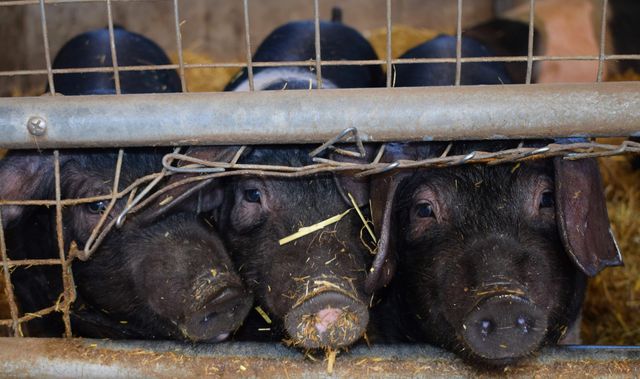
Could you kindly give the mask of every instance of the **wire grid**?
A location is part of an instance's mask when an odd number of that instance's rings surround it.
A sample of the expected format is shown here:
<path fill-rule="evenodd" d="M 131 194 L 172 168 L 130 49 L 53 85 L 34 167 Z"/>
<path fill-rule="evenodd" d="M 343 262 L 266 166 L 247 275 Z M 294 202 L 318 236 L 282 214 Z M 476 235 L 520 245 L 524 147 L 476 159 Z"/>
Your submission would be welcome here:
<path fill-rule="evenodd" d="M 2 206 L 15 205 L 24 206 L 31 205 L 54 206 L 56 218 L 56 236 L 59 258 L 15 260 L 9 259 L 6 247 L 3 220 L 0 212 L 0 250 L 6 297 L 8 301 L 11 319 L 0 319 L 0 324 L 11 328 L 15 337 L 23 336 L 21 324 L 54 312 L 61 312 L 65 328 L 64 337 L 71 337 L 70 310 L 76 295 L 70 263 L 81 254 L 73 244 L 65 251 L 62 210 L 66 206 L 109 200 L 107 209 L 96 226 L 87 244 L 88 249 L 95 248 L 115 224 L 106 222 L 117 200 L 129 196 L 127 211 L 133 213 L 143 208 L 164 193 L 179 186 L 212 178 L 234 175 L 259 174 L 267 176 L 300 176 L 326 172 L 351 172 L 360 176 L 377 174 L 394 169 L 404 169 L 424 167 L 444 167 L 472 163 L 486 163 L 493 164 L 556 156 L 565 156 L 574 159 L 632 153 L 640 153 L 640 144 L 628 141 L 618 145 L 584 143 L 561 145 L 552 144 L 541 148 L 528 148 L 521 145 L 517 148 L 494 153 L 476 152 L 462 156 L 448 156 L 448 148 L 442 156 L 418 161 L 380 162 L 382 147 L 372 162 L 361 164 L 347 163 L 315 158 L 316 164 L 303 167 L 280 167 L 236 164 L 237 158 L 229 162 L 209 162 L 178 154 L 169 154 L 164 158 L 165 170 L 140 178 L 121 191 L 118 190 L 124 150 L 119 150 L 112 192 L 104 195 L 78 199 L 63 199 L 60 186 L 60 169 L 59 150 L 54 150 L 55 200 L 18 200 L 0 199 L 0 211 Z M 250 91 L 254 91 L 254 67 L 315 66 L 318 88 L 322 89 L 322 67 L 341 65 L 384 65 L 386 69 L 386 87 L 394 87 L 394 65 L 414 63 L 456 63 L 455 85 L 460 86 L 462 63 L 473 62 L 527 62 L 526 84 L 531 84 L 533 63 L 543 61 L 598 61 L 597 82 L 602 81 L 605 61 L 614 60 L 640 60 L 640 54 L 605 54 L 606 16 L 608 1 L 602 0 L 599 49 L 599 55 L 565 56 L 538 56 L 533 54 L 535 0 L 530 0 L 528 46 L 528 56 L 486 57 L 462 57 L 461 45 L 463 0 L 457 0 L 456 37 L 456 58 L 394 59 L 391 55 L 393 22 L 392 17 L 392 0 L 386 0 L 386 59 L 341 61 L 321 61 L 319 0 L 312 0 L 315 35 L 316 58 L 305 61 L 275 62 L 253 62 L 250 28 L 249 0 L 243 0 L 244 39 L 246 54 L 246 62 L 233 62 L 188 64 L 184 62 L 178 0 L 172 0 L 178 57 L 178 64 L 135 66 L 118 66 L 117 47 L 114 43 L 112 2 L 127 2 L 139 0 L 15 0 L 0 2 L 0 7 L 39 4 L 46 69 L 0 71 L 0 76 L 22 76 L 46 74 L 51 94 L 55 94 L 53 74 L 102 72 L 114 74 L 116 96 L 127 96 L 121 94 L 119 73 L 130 71 L 157 70 L 178 70 L 183 92 L 187 92 L 185 71 L 191 69 L 216 68 L 247 68 Z M 84 3 L 105 3 L 113 65 L 109 67 L 52 69 L 45 4 Z M 17 266 L 61 265 L 63 290 L 55 304 L 35 312 L 21 315 L 11 281 L 11 270 Z M 140 186 L 156 183 L 166 176 L 182 171 L 171 162 L 188 162 L 194 175 L 152 193 L 144 199 L 138 195 L 138 203 L 132 203 L 132 197 Z M 340 141 L 341 136 L 321 148 L 333 148 L 332 144 Z"/>
<path fill-rule="evenodd" d="M 533 41 L 535 14 L 535 0 L 530 0 L 528 56 L 461 57 L 462 18 L 463 0 L 457 0 L 456 38 L 457 42 L 455 58 L 391 58 L 392 0 L 386 0 L 387 59 L 365 60 L 320 60 L 320 52 L 318 0 L 300 0 L 312 2 L 316 33 L 316 59 L 300 61 L 272 62 L 252 62 L 251 51 L 249 0 L 243 0 L 243 6 L 246 58 L 245 62 L 191 63 L 184 63 L 178 6 L 180 0 L 173 0 L 173 8 L 178 59 L 178 64 L 129 66 L 119 66 L 117 62 L 117 50 L 113 37 L 112 2 L 132 2 L 141 0 L 17 0 L 0 2 L 0 7 L 39 4 L 46 63 L 46 69 L 16 70 L 0 71 L 0 76 L 10 76 L 47 75 L 51 93 L 54 93 L 53 74 L 82 73 L 90 73 L 101 72 L 114 74 L 117 94 L 120 93 L 119 73 L 130 71 L 163 70 L 178 70 L 184 91 L 186 91 L 185 69 L 247 68 L 250 88 L 253 88 L 253 67 L 271 67 L 302 66 L 307 67 L 312 63 L 315 67 L 320 89 L 322 80 L 321 74 L 323 66 L 376 65 L 385 65 L 387 69 L 387 86 L 392 87 L 392 65 L 418 63 L 456 63 L 456 85 L 460 84 L 461 63 L 478 62 L 527 62 L 527 83 L 530 83 L 533 62 L 550 61 L 598 61 L 597 82 L 601 82 L 605 62 L 621 60 L 640 60 L 640 54 L 605 54 L 606 21 L 608 0 L 602 0 L 600 29 L 599 55 L 556 56 L 552 55 L 533 55 Z M 62 3 L 105 3 L 107 12 L 111 51 L 113 58 L 113 67 L 72 68 L 52 69 L 46 18 L 44 4 L 60 4 Z M 144 0 L 145 1 L 163 1 L 161 0 Z"/>

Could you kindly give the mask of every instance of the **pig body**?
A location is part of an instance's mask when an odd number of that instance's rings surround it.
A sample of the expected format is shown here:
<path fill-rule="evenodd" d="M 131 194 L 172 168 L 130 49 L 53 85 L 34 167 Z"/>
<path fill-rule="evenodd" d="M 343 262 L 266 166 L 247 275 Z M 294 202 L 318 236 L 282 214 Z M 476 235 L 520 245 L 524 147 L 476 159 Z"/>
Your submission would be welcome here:
<path fill-rule="evenodd" d="M 573 162 L 555 158 L 528 163 L 489 165 L 466 165 L 442 169 L 423 169 L 399 176 L 392 197 L 391 232 L 394 236 L 393 246 L 381 254 L 390 254 L 398 261 L 395 279 L 385 291 L 386 297 L 374 313 L 381 334 L 391 340 L 428 342 L 450 349 L 475 364 L 501 365 L 513 363 L 535 352 L 540 346 L 556 343 L 576 321 L 584 294 L 587 275 L 594 275 L 604 267 L 622 263 L 610 233 L 597 165 L 591 160 Z M 456 65 L 449 64 L 435 74 L 427 64 L 413 70 L 397 70 L 398 82 L 424 86 L 433 85 L 432 77 L 438 83 L 452 83 Z M 498 84 L 506 73 L 497 65 L 480 63 L 462 70 L 462 84 Z M 456 142 L 448 154 L 463 155 L 475 151 L 496 151 L 517 146 L 517 142 L 496 142 Z M 444 42 L 455 52 L 455 38 L 439 37 L 416 48 L 439 55 Z M 404 151 L 396 149 L 394 159 L 411 156 L 415 149 L 405 144 Z M 432 145 L 429 157 L 441 154 L 443 146 Z M 586 247 L 598 241 L 596 251 Z"/>
<path fill-rule="evenodd" d="M 277 28 L 261 43 L 253 57 L 253 62 L 308 61 L 316 58 L 315 45 L 315 29 L 313 21 L 299 21 L 286 24 Z M 337 21 L 320 21 L 320 48 L 322 60 L 378 60 L 377 55 L 366 39 L 354 29 Z M 257 67 L 253 69 L 255 90 L 306 89 L 317 88 L 317 78 L 314 65 L 307 67 Z M 383 74 L 379 65 L 363 66 L 322 66 L 323 88 L 364 88 L 382 85 Z M 244 69 L 241 74 L 226 87 L 226 91 L 249 91 L 248 75 Z"/>
<path fill-rule="evenodd" d="M 61 69 L 66 68 L 80 68 L 113 67 L 108 29 L 104 28 L 87 32 L 74 37 L 63 46 L 56 56 L 53 62 L 53 67 Z M 149 39 L 139 34 L 128 31 L 120 27 L 114 27 L 114 40 L 117 51 L 118 66 L 165 65 L 170 65 L 171 62 L 162 49 Z M 121 90 L 122 94 L 180 92 L 180 79 L 174 70 L 146 70 L 142 71 L 119 71 Z M 115 75 L 102 73 L 70 73 L 53 75 L 56 92 L 67 95 L 115 94 Z"/>
<path fill-rule="evenodd" d="M 626 0 L 612 0 L 609 4 L 610 10 L 610 14 L 608 22 L 612 37 L 614 54 L 640 54 L 640 44 L 637 37 L 640 32 L 640 24 L 637 23 L 640 16 L 640 3 Z M 615 62 L 614 71 L 621 75 L 630 74 L 640 75 L 640 60 L 622 60 Z M 631 159 L 633 167 L 640 170 L 640 157 L 636 156 Z M 629 139 L 633 141 L 640 142 L 640 135 Z M 632 80 L 638 80 L 637 77 Z"/>
<path fill-rule="evenodd" d="M 77 335 L 88 337 L 182 339 L 197 341 L 220 341 L 239 326 L 250 308 L 253 299 L 236 273 L 224 246 L 214 230 L 196 216 L 195 204 L 190 212 L 188 201 L 180 210 L 152 220 L 132 215 L 122 228 L 110 232 L 89 260 L 73 262 L 72 267 L 78 298 L 71 310 L 72 328 Z M 5 206 L 1 210 L 6 231 L 8 252 L 11 259 L 59 258 L 54 208 Z M 112 189 L 117 155 L 115 150 L 76 150 L 59 152 L 61 197 L 71 199 L 109 194 Z M 0 199 L 55 199 L 54 164 L 52 154 L 26 151 L 11 153 L 0 162 Z M 62 289 L 60 266 L 36 266 L 16 269 L 12 276 L 22 313 L 34 312 L 55 304 Z M 66 252 L 74 241 L 82 250 L 108 204 L 107 200 L 64 207 L 62 217 Z M 127 149 L 123 156 L 120 184 L 120 191 L 142 176 L 161 170 L 161 160 L 167 149 Z M 57 91 L 68 89 L 68 94 L 97 94 L 112 91 L 109 73 L 101 76 L 74 77 L 78 83 L 56 80 Z M 165 88 L 176 93 L 177 74 L 171 71 L 170 80 L 164 75 L 138 73 L 122 83 L 123 92 L 135 92 L 141 89 L 128 87 L 139 85 L 150 91 Z M 119 29 L 118 40 L 133 39 L 133 44 L 123 45 L 139 49 L 119 51 L 137 62 L 154 63 L 155 56 L 166 56 L 154 43 Z M 59 335 L 62 327 L 59 313 L 29 322 L 28 331 L 31 335 Z M 76 66 L 84 67 L 102 59 L 93 54 L 83 55 L 65 45 L 55 62 L 75 62 Z M 104 48 L 106 29 L 77 37 L 69 43 L 74 46 L 81 40 L 94 49 Z M 107 223 L 123 211 L 127 198 L 118 201 L 107 219 Z"/>
<path fill-rule="evenodd" d="M 422 63 L 420 64 L 400 64 L 395 66 L 396 74 L 396 87 L 431 86 L 449 86 L 455 84 L 455 73 L 456 67 L 454 63 Z M 494 84 L 511 84 L 512 81 L 503 62 L 485 62 L 473 63 L 462 63 L 461 72 L 461 84 L 485 85 Z M 441 35 L 408 51 L 400 57 L 401 59 L 420 58 L 456 58 L 456 38 L 448 35 Z M 473 38 L 462 38 L 462 57 L 484 57 L 497 56 L 494 52 Z"/>
<path fill-rule="evenodd" d="M 336 348 L 350 345 L 363 335 L 368 321 L 368 300 L 364 290 L 364 281 L 372 256 L 359 238 L 362 223 L 353 209 L 338 222 L 294 241 L 280 245 L 279 240 L 296 232 L 300 227 L 312 225 L 341 214 L 353 207 L 346 194 L 350 192 L 361 206 L 368 202 L 368 182 L 353 180 L 342 175 L 327 173 L 295 178 L 263 178 L 259 176 L 233 177 L 226 185 L 225 200 L 218 214 L 218 223 L 239 270 L 256 295 L 257 302 L 275 321 L 269 326 L 277 337 L 287 336 L 294 345 L 306 348 Z M 276 29 L 258 48 L 254 61 L 295 61 L 315 58 L 314 37 L 314 23 L 310 21 L 290 23 Z M 341 60 L 362 59 L 377 59 L 374 50 L 359 33 L 339 22 L 321 22 L 321 49 L 323 59 Z M 317 87 L 315 73 L 308 68 L 277 68 L 255 69 L 256 90 L 307 89 Z M 382 75 L 380 67 L 334 66 L 321 69 L 325 88 L 370 87 L 379 85 Z M 239 163 L 269 164 L 299 166 L 313 163 L 309 155 L 311 149 L 299 146 L 257 146 L 240 158 Z M 240 91 L 249 88 L 245 72 L 228 86 L 227 90 Z M 263 336 L 263 332 L 247 331 L 253 338 Z"/>

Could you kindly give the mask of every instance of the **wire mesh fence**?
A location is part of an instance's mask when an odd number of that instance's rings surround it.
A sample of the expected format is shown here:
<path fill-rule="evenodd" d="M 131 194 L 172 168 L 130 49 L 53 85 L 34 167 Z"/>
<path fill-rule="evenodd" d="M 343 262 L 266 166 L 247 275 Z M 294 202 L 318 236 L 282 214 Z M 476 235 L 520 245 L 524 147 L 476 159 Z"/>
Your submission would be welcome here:
<path fill-rule="evenodd" d="M 0 0 L 0 8 L 38 6 L 40 18 L 29 25 L 41 28 L 45 65 L 43 69 L 0 70 L 0 77 L 46 77 L 48 92 L 54 98 L 24 99 L 0 99 L 0 108 L 15 111 L 4 118 L 0 116 L 0 126 L 11 131 L 0 138 L 0 148 L 46 147 L 53 148 L 100 146 L 99 139 L 68 143 L 71 131 L 77 133 L 80 118 L 68 113 L 53 116 L 58 103 L 77 101 L 58 96 L 53 76 L 74 73 L 109 73 L 114 76 L 115 97 L 124 103 L 137 101 L 136 95 L 122 94 L 121 74 L 125 72 L 156 70 L 178 70 L 182 92 L 189 92 L 188 72 L 192 70 L 227 68 L 246 69 L 250 91 L 256 90 L 254 69 L 265 67 L 311 67 L 316 76 L 317 87 L 301 97 L 311 101 L 323 88 L 323 69 L 332 66 L 382 65 L 385 69 L 384 89 L 379 90 L 380 101 L 397 104 L 406 99 L 406 93 L 391 90 L 395 85 L 395 66 L 419 63 L 455 63 L 455 86 L 460 86 L 465 63 L 492 62 L 518 62 L 526 65 L 523 94 L 538 90 L 533 80 L 535 63 L 547 61 L 583 61 L 598 62 L 593 91 L 603 90 L 622 96 L 602 107 L 603 120 L 577 126 L 581 133 L 569 128 L 570 124 L 580 122 L 577 111 L 572 117 L 556 112 L 548 115 L 548 120 L 568 117 L 558 124 L 525 132 L 517 129 L 518 119 L 498 132 L 491 128 L 495 120 L 484 122 L 487 132 L 470 133 L 448 126 L 446 121 L 436 120 L 430 126 L 434 131 L 439 123 L 450 131 L 435 138 L 419 127 L 400 129 L 397 133 L 382 137 L 378 134 L 383 127 L 350 128 L 320 147 L 333 150 L 339 142 L 355 143 L 400 140 L 451 140 L 474 137 L 487 138 L 498 135 L 515 138 L 569 136 L 578 134 L 582 137 L 609 135 L 625 136 L 640 133 L 638 109 L 638 86 L 634 84 L 618 85 L 602 84 L 607 61 L 640 61 L 640 53 L 607 53 L 607 15 L 609 0 L 599 1 L 598 54 L 567 56 L 537 54 L 534 48 L 536 13 L 536 0 L 529 0 L 527 55 L 517 56 L 463 57 L 462 49 L 464 1 L 457 0 L 455 26 L 456 58 L 424 58 L 402 59 L 392 57 L 394 18 L 392 0 L 384 0 L 385 56 L 375 60 L 321 60 L 320 0 L 302 1 L 312 12 L 315 29 L 315 57 L 301 61 L 256 62 L 252 60 L 256 40 L 251 35 L 252 14 L 249 0 L 241 1 L 242 29 L 237 42 L 243 44 L 246 58 L 243 62 L 187 63 L 184 54 L 181 8 L 190 6 L 187 0 L 171 0 L 172 15 L 166 19 L 175 36 L 176 64 L 120 66 L 118 46 L 115 42 L 113 4 L 132 2 L 138 0 Z M 0 199 L 0 211 L 16 206 L 43 206 L 55 208 L 56 236 L 59 258 L 11 260 L 6 247 L 6 234 L 0 212 L 0 245 L 5 293 L 11 318 L 0 319 L 0 325 L 9 327 L 15 337 L 23 337 L 22 324 L 52 313 L 61 313 L 64 326 L 64 337 L 72 336 L 70 312 L 76 296 L 71 266 L 75 259 L 88 259 L 106 235 L 126 214 L 138 212 L 176 188 L 224 176 L 253 174 L 262 176 L 293 177 L 340 171 L 359 176 L 374 175 L 393 170 L 451 166 L 475 163 L 495 164 L 560 156 L 576 159 L 640 153 L 640 142 L 625 141 L 618 144 L 583 142 L 529 147 L 522 143 L 516 148 L 495 152 L 475 152 L 463 155 L 443 155 L 425 160 L 380 162 L 384 145 L 365 163 L 359 164 L 316 158 L 313 165 L 298 167 L 238 164 L 237 157 L 229 161 L 206 161 L 175 152 L 164 157 L 164 170 L 140 178 L 123 189 L 119 188 L 123 151 L 119 150 L 111 193 L 83 198 L 64 198 L 61 188 L 60 151 L 44 152 L 53 155 L 55 190 L 54 199 Z M 106 16 L 112 65 L 108 67 L 53 68 L 47 5 L 93 3 L 103 6 Z M 62 290 L 56 302 L 49 307 L 29 313 L 22 312 L 12 286 L 12 272 L 16 267 L 55 266 L 61 269 Z M 348 119 L 349 113 L 334 112 L 333 116 L 322 121 L 312 120 L 303 139 L 304 125 L 308 120 L 301 109 L 284 108 L 288 105 L 284 102 L 274 106 L 294 115 L 287 121 L 298 120 L 295 132 L 275 124 L 260 131 L 256 128 L 250 131 L 255 140 L 289 142 L 319 143 L 337 132 L 318 133 L 318 129 L 342 119 L 351 124 L 367 124 L 367 120 Z M 80 248 L 63 238 L 63 208 L 92 202 L 109 201 L 108 205 L 85 245 Z M 170 137 L 135 141 L 131 145 L 178 144 L 181 140 L 196 144 L 211 143 L 247 143 L 226 138 L 220 134 L 197 137 L 213 120 L 205 118 L 200 129 L 191 130 L 188 136 L 173 137 L 168 126 L 162 131 Z M 131 136 L 124 131 L 137 127 L 144 120 L 132 118 L 125 121 L 114 140 L 123 141 Z M 112 124 L 115 117 L 94 112 L 88 118 L 95 123 Z M 226 98 L 232 94 L 218 94 L 201 99 L 220 103 L 219 107 L 231 107 Z M 177 99 L 172 95 L 141 99 L 162 106 Z M 186 179 L 164 186 L 157 185 L 160 181 L 176 174 L 189 174 Z M 411 109 L 407 109 L 408 118 L 391 120 L 392 127 L 406 122 L 419 107 L 419 96 Z M 258 94 L 243 94 L 232 99 L 240 107 Z M 128 199 L 125 211 L 114 215 L 114 204 L 121 199 Z M 54 121 L 48 130 L 41 124 L 23 115 Z M 241 126 L 242 118 L 223 125 L 226 130 Z M 264 109 L 251 121 L 257 124 L 270 110 Z M 362 104 L 352 113 L 363 114 L 371 104 Z M 422 89 L 424 94 L 438 96 L 440 89 Z M 521 120 L 523 124 L 545 124 L 532 116 L 530 120 Z M 477 119 L 469 118 L 462 129 L 470 130 Z M 498 119 L 506 119 L 513 108 L 505 108 Z M 47 102 L 53 102 L 52 111 L 41 113 Z M 56 137 L 51 131 L 52 126 L 64 132 Z M 483 99 L 477 98 L 469 101 L 482 107 Z M 124 146 L 115 142 L 104 142 L 103 146 Z M 595 104 L 591 103 L 577 109 L 584 111 Z M 562 92 L 562 85 L 549 90 Z M 527 107 L 521 100 L 514 107 Z M 360 91 L 354 97 L 365 95 L 367 91 Z M 624 106 L 620 107 L 620 98 L 625 98 Z M 451 116 L 447 120 L 455 124 L 455 118 Z M 549 97 L 549 104 L 559 99 Z M 113 129 L 107 129 L 106 134 L 113 134 Z M 447 110 L 452 114 L 456 111 L 451 107 Z M 539 107 L 529 113 L 541 112 Z"/>

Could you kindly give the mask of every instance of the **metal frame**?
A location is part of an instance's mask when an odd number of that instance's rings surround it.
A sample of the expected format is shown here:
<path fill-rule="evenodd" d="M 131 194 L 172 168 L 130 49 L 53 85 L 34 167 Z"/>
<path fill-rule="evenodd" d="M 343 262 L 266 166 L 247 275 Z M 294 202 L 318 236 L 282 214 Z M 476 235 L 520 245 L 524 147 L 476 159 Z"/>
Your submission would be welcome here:
<path fill-rule="evenodd" d="M 620 83 L 487 86 L 473 86 L 457 88 L 413 88 L 259 92 L 250 94 L 244 93 L 173 94 L 110 96 L 75 96 L 72 101 L 62 96 L 0 99 L 0 128 L 4 131 L 0 144 L 0 148 L 116 147 L 150 145 L 301 143 L 322 143 L 348 127 L 357 127 L 364 141 L 480 139 L 583 136 L 617 136 L 640 135 L 640 82 L 618 82 Z M 29 119 L 44 120 L 36 136 L 29 129 Z"/>
<path fill-rule="evenodd" d="M 578 56 L 538 56 L 533 54 L 535 0 L 530 0 L 528 56 L 461 58 L 462 14 L 463 0 L 457 0 L 456 39 L 456 58 L 428 59 L 395 59 L 391 57 L 392 35 L 392 0 L 386 0 L 386 59 L 359 61 L 320 61 L 319 0 L 309 0 L 314 13 L 316 57 L 309 61 L 285 62 L 252 62 L 249 0 L 243 0 L 245 62 L 225 62 L 209 64 L 188 64 L 184 62 L 178 0 L 172 0 L 179 63 L 159 66 L 119 66 L 113 34 L 112 3 L 139 0 L 14 0 L 0 2 L 0 7 L 39 4 L 46 69 L 0 71 L 0 77 L 39 75 L 46 74 L 51 96 L 32 98 L 0 98 L 0 148 L 53 148 L 158 145 L 296 143 L 322 143 L 350 126 L 357 126 L 363 141 L 481 139 L 580 136 L 640 136 L 640 83 L 601 83 L 605 62 L 615 60 L 640 60 L 640 54 L 605 54 L 607 0 L 602 0 L 599 54 Z M 245 349 L 243 354 L 266 359 L 275 368 L 284 357 L 318 376 L 325 368 L 298 362 L 303 356 L 272 345 L 262 357 L 264 346 L 256 345 L 188 348 L 181 344 L 163 343 L 112 343 L 99 341 L 10 339 L 0 339 L 0 367 L 9 375 L 52 373 L 72 376 L 84 372 L 105 373 L 104 369 L 125 350 L 139 348 L 150 354 L 159 351 L 162 360 L 175 349 L 191 360 L 203 355 L 224 366 L 225 374 L 243 373 L 242 364 L 232 367 L 220 361 L 236 359 L 221 353 L 227 349 Z M 162 177 L 163 173 L 144 178 L 117 194 L 117 183 L 113 193 L 90 199 L 61 199 L 58 151 L 54 151 L 56 200 L 33 200 L 20 202 L 2 199 L 0 205 L 54 205 L 56 210 L 59 259 L 14 261 L 7 257 L 2 220 L 0 216 L 0 254 L 11 318 L 0 321 L 0 325 L 12 327 L 14 337 L 21 336 L 20 324 L 51 312 L 62 312 L 65 323 L 65 336 L 70 337 L 69 309 L 75 297 L 70 264 L 78 252 L 65 252 L 62 231 L 62 206 L 100 200 L 114 202 L 138 186 Z M 250 90 L 254 91 L 253 68 L 287 66 L 315 66 L 320 90 L 294 92 L 140 95 L 121 95 L 119 73 L 127 71 L 178 69 L 184 92 L 188 92 L 185 71 L 191 69 L 236 67 L 247 68 Z M 97 68 L 52 69 L 45 4 L 97 2 L 106 5 L 113 66 Z M 11 284 L 11 268 L 25 265 L 61 265 L 64 290 L 58 303 L 34 313 L 20 315 Z M 385 347 L 356 347 L 338 363 L 351 368 L 364 364 L 360 375 L 370 374 L 372 356 L 387 362 L 399 360 L 398 368 L 422 373 L 451 363 L 451 354 L 425 347 L 394 347 L 393 352 Z M 638 372 L 638 349 L 588 348 L 550 349 L 534 361 L 537 368 L 557 367 L 560 361 L 569 366 L 594 361 L 621 362 L 619 367 L 631 369 L 620 373 Z M 527 62 L 526 85 L 459 88 L 463 62 Z M 456 63 L 456 87 L 442 88 L 393 89 L 393 65 L 409 63 Z M 322 90 L 321 67 L 335 65 L 386 65 L 386 89 Z M 598 61 L 596 84 L 530 85 L 534 61 Z M 53 74 L 81 72 L 113 72 L 116 84 L 116 95 L 66 98 L 55 94 Z M 138 362 L 127 366 L 135 371 L 112 372 L 135 375 L 150 372 Z M 473 372 L 458 362 L 454 373 L 468 375 Z M 456 160 L 454 156 L 454 165 L 472 161 L 473 157 Z M 381 170 L 385 167 L 367 166 L 367 170 Z M 26 349 L 31 353 L 29 357 L 18 356 Z M 115 170 L 115 183 L 119 182 L 119 170 Z M 52 356 L 45 348 L 58 352 Z M 105 222 L 107 212 L 97 229 Z"/>
<path fill-rule="evenodd" d="M 465 364 L 451 353 L 426 345 L 378 345 L 369 347 L 360 345 L 340 354 L 331 367 L 321 353 L 305 355 L 281 345 L 258 343 L 225 343 L 214 345 L 194 345 L 163 341 L 112 341 L 81 339 L 40 339 L 27 338 L 19 340 L 0 339 L 0 371 L 10 377 L 105 377 L 201 377 L 211 375 L 222 377 L 331 377 L 401 378 L 406 377 L 463 377 L 499 374 L 495 371 L 479 371 Z M 640 371 L 640 349 L 632 347 L 588 346 L 569 346 L 544 349 L 539 355 L 529 358 L 517 366 L 508 368 L 506 372 L 512 376 L 564 377 L 578 372 L 595 376 L 637 376 Z M 26 348 L 30 355 L 23 355 Z"/>

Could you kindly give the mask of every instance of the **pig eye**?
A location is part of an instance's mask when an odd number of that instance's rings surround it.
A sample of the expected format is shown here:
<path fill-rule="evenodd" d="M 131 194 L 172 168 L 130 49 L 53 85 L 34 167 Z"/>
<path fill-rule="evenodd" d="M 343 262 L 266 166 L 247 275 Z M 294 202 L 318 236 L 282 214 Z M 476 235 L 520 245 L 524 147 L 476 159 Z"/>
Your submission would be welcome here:
<path fill-rule="evenodd" d="M 244 191 L 244 199 L 248 202 L 255 203 L 260 202 L 261 198 L 261 194 L 259 190 L 257 189 L 248 189 Z"/>
<path fill-rule="evenodd" d="M 545 208 L 549 208 L 554 207 L 555 203 L 554 199 L 554 195 L 553 191 L 547 190 L 542 193 L 542 195 L 540 199 L 539 207 L 540 209 Z"/>
<path fill-rule="evenodd" d="M 87 204 L 87 208 L 90 212 L 94 214 L 98 214 L 102 215 L 106 211 L 107 205 L 105 201 L 100 201 L 96 202 Z"/>
<path fill-rule="evenodd" d="M 429 203 L 424 202 L 426 203 L 421 203 L 417 205 L 417 213 L 418 217 L 422 218 L 426 218 L 435 217 L 432 205 Z"/>

